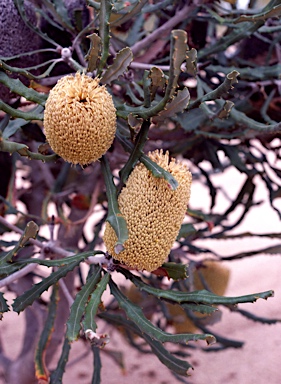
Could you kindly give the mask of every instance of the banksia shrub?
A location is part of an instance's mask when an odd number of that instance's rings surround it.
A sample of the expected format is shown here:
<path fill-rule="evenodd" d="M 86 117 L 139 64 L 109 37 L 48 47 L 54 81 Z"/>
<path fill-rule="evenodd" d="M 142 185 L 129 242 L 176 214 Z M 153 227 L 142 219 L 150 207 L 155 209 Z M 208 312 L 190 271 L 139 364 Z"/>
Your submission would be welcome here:
<path fill-rule="evenodd" d="M 44 121 L 44 125 L 46 137 L 52 149 L 65 160 L 74 164 L 86 165 L 99 159 L 109 148 L 114 140 L 116 129 L 116 111 L 111 96 L 104 86 L 99 86 L 99 79 L 93 79 L 87 75 L 77 73 L 75 76 L 69 75 L 64 77 L 59 80 L 55 87 L 51 90 L 45 106 Z"/>
<path fill-rule="evenodd" d="M 108 251 L 113 258 L 118 260 L 128 266 L 140 270 L 152 271 L 161 266 L 167 257 L 179 231 L 181 225 L 184 218 L 190 195 L 190 189 L 192 177 L 186 165 L 172 159 L 169 163 L 169 154 L 157 150 L 149 154 L 150 158 L 167 171 L 170 172 L 179 184 L 177 190 L 171 190 L 166 180 L 155 178 L 149 170 L 142 164 L 137 165 L 129 177 L 125 187 L 122 190 L 118 198 L 119 208 L 127 223 L 129 234 L 129 238 L 124 244 L 124 250 L 118 254 L 115 253 L 114 248 L 117 238 L 113 228 L 107 222 L 104 237 L 104 241 Z"/>

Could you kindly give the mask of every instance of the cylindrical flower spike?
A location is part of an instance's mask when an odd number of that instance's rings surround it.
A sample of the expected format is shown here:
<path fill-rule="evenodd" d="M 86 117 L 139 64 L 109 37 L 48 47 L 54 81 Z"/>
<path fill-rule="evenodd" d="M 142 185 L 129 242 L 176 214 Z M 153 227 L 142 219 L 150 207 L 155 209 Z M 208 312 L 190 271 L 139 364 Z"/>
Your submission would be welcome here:
<path fill-rule="evenodd" d="M 124 250 L 118 254 L 114 253 L 114 248 L 117 238 L 112 226 L 107 222 L 105 227 L 104 240 L 107 250 L 112 257 L 117 260 L 134 269 L 152 271 L 161 266 L 166 259 L 170 251 L 179 231 L 186 212 L 187 206 L 190 196 L 190 190 L 192 177 L 186 165 L 173 159 L 169 163 L 169 154 L 157 150 L 149 154 L 150 158 L 167 171 L 177 180 L 179 185 L 176 190 L 172 190 L 169 186 L 166 180 L 154 177 L 150 171 L 142 164 L 138 164 L 134 169 L 129 177 L 125 187 L 122 190 L 118 198 L 119 208 L 127 223 L 129 234 L 129 238 L 124 244 Z"/>
<path fill-rule="evenodd" d="M 65 160 L 74 164 L 86 165 L 99 159 L 109 148 L 114 140 L 116 129 L 116 110 L 114 106 L 112 98 L 105 86 L 99 86 L 99 79 L 93 79 L 86 75 L 77 73 L 75 76 L 68 75 L 60 79 L 54 88 L 51 90 L 45 106 L 44 119 L 44 126 L 46 137 L 52 149 Z"/>

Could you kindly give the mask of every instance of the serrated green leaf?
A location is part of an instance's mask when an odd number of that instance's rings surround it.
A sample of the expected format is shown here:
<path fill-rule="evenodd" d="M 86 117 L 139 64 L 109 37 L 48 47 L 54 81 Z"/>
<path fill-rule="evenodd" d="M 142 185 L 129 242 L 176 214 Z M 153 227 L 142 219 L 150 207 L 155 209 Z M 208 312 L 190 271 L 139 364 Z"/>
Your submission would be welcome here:
<path fill-rule="evenodd" d="M 108 84 L 115 80 L 126 71 L 128 67 L 133 59 L 133 55 L 129 47 L 126 47 L 119 51 L 116 56 L 114 60 L 112 65 L 108 67 L 102 77 L 102 83 Z"/>
<path fill-rule="evenodd" d="M 85 59 L 88 63 L 87 72 L 93 72 L 97 67 L 97 63 L 100 56 L 101 38 L 95 33 L 91 34 L 86 37 L 90 39 L 90 47 Z"/>
<path fill-rule="evenodd" d="M 118 255 L 124 248 L 123 243 L 128 239 L 129 235 L 127 226 L 126 222 L 119 209 L 118 205 L 116 188 L 113 181 L 113 177 L 110 170 L 108 162 L 104 155 L 101 160 L 102 169 L 105 181 L 106 187 L 106 192 L 108 200 L 108 211 L 107 220 L 115 231 L 117 237 L 117 241 L 115 245 L 115 251 Z"/>
<path fill-rule="evenodd" d="M 3 139 L 1 140 L 0 141 L 0 151 L 5 152 L 7 152 L 11 154 L 15 152 L 18 152 L 25 149 L 28 149 L 28 147 L 24 144 L 13 142 Z M 1 105 L 1 100 L 0 103 Z"/>
<path fill-rule="evenodd" d="M 186 54 L 186 72 L 191 75 L 194 76 L 196 76 L 197 72 L 197 50 L 193 48 L 192 49 L 187 51 Z"/>
<path fill-rule="evenodd" d="M 136 130 L 140 128 L 140 127 L 143 123 L 143 119 L 141 118 L 139 118 L 135 116 L 131 113 L 128 116 L 128 123 L 130 127 L 134 130 Z"/>
<path fill-rule="evenodd" d="M 21 260 L 16 263 L 18 264 L 22 263 L 21 262 L 25 264 L 35 263 L 48 267 L 56 267 L 54 266 L 60 267 L 68 265 L 74 261 L 84 260 L 85 259 L 91 256 L 94 256 L 100 254 L 104 254 L 104 252 L 102 251 L 85 251 L 87 252 L 82 252 L 75 255 L 66 257 L 62 259 L 52 260 L 43 260 L 34 258 Z"/>
<path fill-rule="evenodd" d="M 177 238 L 178 242 L 181 238 L 185 238 L 192 235 L 193 235 L 197 232 L 196 228 L 191 224 L 182 224 L 178 235 Z"/>
<path fill-rule="evenodd" d="M 25 112 L 22 111 L 18 109 L 16 109 L 10 106 L 1 100 L 0 101 L 0 110 L 1 110 L 12 116 L 16 118 L 22 118 L 29 121 L 32 120 L 43 120 L 43 114 L 40 112 L 44 111 L 42 106 L 37 106 L 33 111 Z"/>
<path fill-rule="evenodd" d="M 248 295 L 233 297 L 228 297 L 220 296 L 205 290 L 196 291 L 192 292 L 186 292 L 170 290 L 164 290 L 153 287 L 145 283 L 138 277 L 134 275 L 130 272 L 124 269 L 120 268 L 120 272 L 127 278 L 131 280 L 136 287 L 140 289 L 161 299 L 172 301 L 179 303 L 193 303 L 215 305 L 233 305 L 241 303 L 255 302 L 258 298 L 266 299 L 275 295 L 273 290 Z"/>
<path fill-rule="evenodd" d="M 183 30 L 173 30 L 171 34 L 171 44 L 172 50 L 170 66 L 169 76 L 172 81 L 170 88 L 169 95 L 170 98 L 172 96 L 178 84 L 178 79 L 181 72 L 181 66 L 183 62 L 186 58 L 187 46 L 187 33 Z M 170 84 L 170 79 L 169 82 Z"/>
<path fill-rule="evenodd" d="M 181 304 L 181 307 L 186 310 L 190 310 L 194 312 L 198 312 L 202 314 L 210 315 L 218 310 L 217 308 L 209 305 L 199 304 L 188 303 L 185 303 Z"/>
<path fill-rule="evenodd" d="M 176 281 L 178 280 L 187 278 L 187 265 L 173 262 L 166 262 L 168 263 L 164 263 L 160 268 L 164 270 L 166 274 L 167 277 Z"/>
<path fill-rule="evenodd" d="M 223 107 L 217 116 L 220 119 L 224 119 L 228 118 L 232 108 L 234 107 L 234 103 L 228 100 L 226 101 L 225 102 Z"/>
<path fill-rule="evenodd" d="M 13 256 L 23 247 L 24 247 L 29 240 L 31 238 L 35 239 L 39 230 L 39 228 L 35 222 L 31 221 L 29 222 L 28 222 L 24 231 L 19 240 L 13 249 L 5 254 L 5 255 L 1 257 L 0 261 L 0 265 L 2 265 L 12 260 Z"/>
<path fill-rule="evenodd" d="M 158 358 L 161 362 L 171 370 L 182 376 L 188 376 L 188 370 L 193 367 L 187 361 L 181 360 L 176 357 L 170 353 L 170 352 L 165 349 L 161 342 L 152 339 L 149 335 L 145 334 L 144 333 L 143 337 L 150 346 L 153 352 Z"/>
<path fill-rule="evenodd" d="M 131 321 L 119 315 L 115 315 L 105 312 L 99 315 L 103 319 L 115 325 L 121 326 L 132 331 L 145 340 L 150 346 L 153 352 L 162 363 L 174 372 L 180 375 L 184 376 L 188 376 L 188 369 L 193 368 L 187 361 L 181 360 L 176 357 L 166 350 L 162 343 L 156 340 L 154 340 L 148 335 L 140 331 L 138 327 Z"/>
<path fill-rule="evenodd" d="M 57 366 L 55 370 L 52 373 L 50 377 L 50 384 L 57 384 L 62 383 L 62 379 L 65 369 L 65 367 L 68 361 L 68 358 L 71 347 L 71 344 L 67 338 L 65 338 L 64 343 L 62 348 L 62 352 Z"/>
<path fill-rule="evenodd" d="M 36 349 L 35 356 L 35 373 L 37 378 L 42 380 L 43 378 L 47 383 L 48 379 L 48 372 L 46 369 L 45 356 L 45 352 L 52 333 L 53 331 L 54 323 L 56 315 L 57 303 L 59 298 L 58 295 L 58 283 L 53 286 L 52 294 L 48 306 L 48 312 L 46 320 L 44 326 L 43 330 L 41 333 L 39 341 Z"/>
<path fill-rule="evenodd" d="M 60 278 L 64 277 L 78 265 L 86 257 L 80 257 L 82 258 L 73 262 L 68 265 L 62 267 L 58 270 L 54 272 L 49 276 L 41 281 L 41 282 L 36 284 L 30 289 L 20 296 L 15 299 L 13 305 L 13 310 L 18 313 L 24 310 L 28 306 L 32 304 L 38 297 L 52 285 L 58 282 Z"/>
<path fill-rule="evenodd" d="M 151 100 L 154 100 L 155 95 L 158 88 L 164 89 L 165 83 L 166 85 L 166 80 L 165 76 L 163 72 L 160 68 L 156 67 L 152 67 L 149 72 L 148 76 L 151 80 L 150 90 Z"/>
<path fill-rule="evenodd" d="M 109 283 L 112 295 L 117 299 L 119 305 L 126 313 L 127 317 L 135 323 L 139 328 L 142 332 L 148 335 L 153 339 L 155 339 L 161 342 L 186 343 L 190 341 L 199 340 L 206 340 L 209 345 L 215 342 L 215 338 L 210 334 L 170 334 L 153 325 L 144 315 L 140 307 L 132 302 L 119 290 L 114 282 L 110 281 Z"/>
<path fill-rule="evenodd" d="M 29 221 L 31 222 L 28 222 L 25 228 L 24 232 L 21 237 L 19 241 L 19 245 L 20 247 L 24 247 L 29 240 L 30 238 L 35 239 L 37 236 L 39 229 L 38 225 L 33 221 Z"/>
<path fill-rule="evenodd" d="M 7 276 L 9 276 L 14 273 L 23 268 L 26 264 L 24 263 L 21 264 L 17 263 L 12 263 L 14 264 L 8 263 L 4 263 L 0 265 L 0 277 L 1 279 Z"/>
<path fill-rule="evenodd" d="M 4 297 L 4 295 L 1 291 L 0 293 L 0 319 L 1 321 L 3 317 L 3 313 L 6 312 L 10 311 L 9 310 L 9 307 L 7 303 L 7 301 Z"/>
<path fill-rule="evenodd" d="M 44 94 L 38 92 L 31 88 L 26 87 L 19 79 L 15 79 L 11 78 L 4 72 L 0 71 L 0 82 L 10 89 L 10 91 L 18 94 L 26 98 L 26 99 L 41 105 L 44 106 L 48 96 Z"/>
<path fill-rule="evenodd" d="M 178 113 L 183 112 L 186 107 L 188 106 L 190 98 L 190 94 L 186 86 L 183 90 L 179 90 L 177 94 L 172 100 L 172 101 L 167 104 L 166 103 L 165 109 L 160 112 L 157 116 L 153 117 L 153 122 L 159 123 L 160 122 L 164 121 L 167 117 L 172 117 Z"/>
<path fill-rule="evenodd" d="M 122 183 L 125 184 L 130 174 L 131 173 L 138 162 L 143 153 L 143 149 L 145 144 L 147 140 L 147 137 L 150 126 L 150 120 L 144 120 L 140 130 L 137 135 L 135 140 L 135 144 L 133 148 L 129 158 L 124 166 L 120 171 L 119 173 L 120 177 Z"/>
<path fill-rule="evenodd" d="M 92 275 L 88 277 L 86 284 L 82 288 L 77 294 L 73 303 L 70 310 L 70 314 L 67 323 L 67 332 L 66 336 L 70 342 L 77 340 L 81 327 L 81 320 L 83 315 L 85 311 L 86 304 L 88 301 L 90 295 L 93 291 L 98 282 L 101 278 L 101 273 L 102 269 L 100 266 L 96 266 L 94 271 Z"/>
<path fill-rule="evenodd" d="M 184 130 L 184 131 L 189 132 L 193 132 L 197 130 L 199 128 L 208 120 L 208 115 L 201 109 L 197 108 L 191 110 L 187 112 L 183 112 L 182 114 L 178 114 L 175 118 L 175 120 L 179 122 Z"/>
<path fill-rule="evenodd" d="M 95 290 L 92 293 L 89 301 L 86 308 L 85 313 L 84 319 L 82 323 L 84 331 L 85 331 L 89 329 L 95 331 L 96 331 L 97 326 L 94 319 L 101 301 L 101 297 L 106 288 L 109 281 L 110 275 L 111 274 L 106 273 L 97 285 Z"/>
<path fill-rule="evenodd" d="M 154 177 L 159 178 L 163 178 L 167 181 L 169 186 L 172 190 L 176 190 L 177 186 L 178 188 L 178 183 L 176 179 L 171 175 L 171 173 L 165 170 L 147 156 L 146 155 L 142 155 L 140 159 L 140 160 L 147 168 L 147 169 L 151 171 Z"/>
<path fill-rule="evenodd" d="M 112 9 L 112 5 L 111 1 L 105 0 L 100 0 L 99 21 L 99 34 L 101 38 L 101 56 L 98 68 L 97 75 L 98 76 L 100 76 L 102 72 L 105 67 L 108 57 L 109 53 L 110 31 L 110 23 L 109 21 Z"/>

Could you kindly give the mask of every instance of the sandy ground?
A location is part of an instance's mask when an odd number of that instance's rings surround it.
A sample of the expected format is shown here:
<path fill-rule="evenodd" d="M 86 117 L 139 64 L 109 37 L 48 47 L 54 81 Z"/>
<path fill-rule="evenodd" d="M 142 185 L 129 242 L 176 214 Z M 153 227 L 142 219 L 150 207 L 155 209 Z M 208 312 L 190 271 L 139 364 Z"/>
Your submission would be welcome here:
<path fill-rule="evenodd" d="M 274 325 L 264 325 L 249 320 L 236 313 L 224 309 L 221 323 L 214 325 L 211 329 L 222 336 L 245 342 L 242 349 L 229 349 L 225 351 L 207 353 L 198 349 L 189 349 L 190 354 L 189 361 L 194 367 L 188 382 L 194 384 L 266 384 L 281 384 L 281 375 L 279 367 L 281 352 L 281 323 Z M 233 296 L 265 291 L 273 289 L 276 297 L 266 300 L 259 300 L 254 304 L 244 304 L 239 307 L 252 312 L 259 316 L 281 319 L 281 286 L 280 282 L 281 266 L 281 260 L 280 256 L 261 255 L 227 263 L 232 273 L 226 295 Z M 144 382 L 160 384 L 166 384 L 178 382 L 165 366 L 160 363 L 154 355 L 142 355 L 129 347 L 123 339 L 110 329 L 98 329 L 111 334 L 111 341 L 107 348 L 116 351 L 120 351 L 124 353 L 125 370 L 121 370 L 106 353 L 102 352 L 102 384 L 140 384 Z M 93 361 L 91 352 L 86 353 L 82 341 L 77 341 L 73 346 L 71 352 L 70 363 L 64 376 L 63 384 L 73 383 L 82 384 L 91 384 L 92 365 Z M 249 215 L 238 230 L 241 232 L 247 230 L 255 233 L 274 232 L 280 232 L 280 221 L 277 215 L 266 203 L 256 208 L 256 214 Z M 11 312 L 6 314 L 4 320 L 0 325 L 0 330 L 3 341 L 4 348 L 10 358 L 15 358 L 19 350 L 22 338 L 23 318 Z M 277 240 L 264 240 L 255 236 L 255 238 L 223 241 L 218 242 L 212 241 L 204 245 L 214 249 L 222 255 L 232 254 L 243 250 L 246 251 L 254 248 L 259 249 L 269 245 L 278 244 Z M 204 199 L 204 194 L 195 183 L 193 190 L 193 206 L 199 205 Z M 237 175 L 230 174 L 223 180 L 235 188 Z M 257 200 L 264 200 L 266 192 L 261 186 L 255 195 Z M 206 348 L 205 342 L 199 342 L 197 346 Z M 225 206 L 225 200 L 220 203 Z"/>

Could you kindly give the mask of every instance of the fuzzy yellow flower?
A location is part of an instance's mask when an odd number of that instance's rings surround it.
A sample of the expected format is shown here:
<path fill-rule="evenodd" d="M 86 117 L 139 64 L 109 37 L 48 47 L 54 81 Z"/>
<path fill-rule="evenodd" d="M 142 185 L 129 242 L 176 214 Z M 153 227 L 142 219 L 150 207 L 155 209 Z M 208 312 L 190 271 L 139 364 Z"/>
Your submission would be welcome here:
<path fill-rule="evenodd" d="M 163 264 L 169 253 L 176 238 L 184 218 L 190 196 L 190 189 L 192 177 L 186 165 L 173 159 L 169 162 L 169 154 L 158 150 L 148 154 L 150 158 L 167 171 L 177 180 L 178 186 L 176 190 L 172 190 L 169 186 L 166 180 L 154 177 L 150 171 L 142 164 L 138 164 L 134 169 L 129 177 L 125 187 L 122 190 L 118 198 L 119 208 L 127 223 L 129 234 L 129 238 L 124 244 L 124 250 L 117 255 L 114 251 L 114 247 L 117 240 L 116 234 L 110 224 L 107 221 L 104 236 L 104 242 L 109 253 L 114 259 L 118 260 L 128 266 L 140 270 L 153 271 Z"/>
<path fill-rule="evenodd" d="M 105 86 L 99 86 L 99 79 L 93 79 L 86 75 L 77 73 L 75 76 L 68 75 L 60 79 L 50 93 L 45 106 L 44 119 L 44 127 L 47 140 L 54 151 L 65 160 L 74 164 L 86 165 L 99 159 L 109 148 L 114 140 L 116 129 L 116 110 L 114 106 L 112 98 Z"/>

